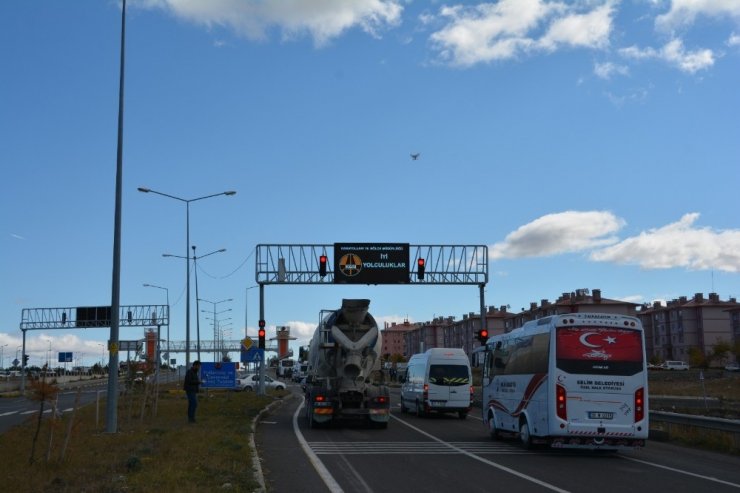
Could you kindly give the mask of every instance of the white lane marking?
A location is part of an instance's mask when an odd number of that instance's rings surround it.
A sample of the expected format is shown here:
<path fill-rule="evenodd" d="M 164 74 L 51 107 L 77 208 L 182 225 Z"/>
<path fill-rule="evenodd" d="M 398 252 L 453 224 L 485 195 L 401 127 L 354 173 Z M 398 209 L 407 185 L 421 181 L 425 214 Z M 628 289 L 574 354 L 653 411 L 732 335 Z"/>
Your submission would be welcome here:
<path fill-rule="evenodd" d="M 539 485 L 551 490 L 561 493 L 567 493 L 569 492 L 556 486 L 527 475 L 502 465 L 476 455 L 450 443 L 448 443 L 412 425 L 401 419 L 391 415 L 392 418 L 407 426 L 421 434 L 438 442 L 444 444 L 460 453 L 498 469 Z"/>
<path fill-rule="evenodd" d="M 439 443 L 435 441 L 418 442 L 400 442 L 308 442 L 313 451 L 319 455 L 328 455 L 332 454 L 353 455 L 393 454 L 442 455 L 459 454 L 458 450 L 449 447 L 447 443 Z M 471 453 L 482 454 L 513 455 L 531 454 L 529 452 L 503 444 L 491 442 L 450 442 L 450 444 Z"/>
<path fill-rule="evenodd" d="M 712 477 L 689 472 L 684 470 L 674 468 L 667 466 L 638 459 L 630 457 L 623 457 L 622 458 L 632 461 L 651 466 L 668 470 L 674 472 L 695 477 L 702 479 L 719 483 L 737 488 L 740 488 L 740 484 L 730 482 L 726 481 L 716 478 Z"/>
<path fill-rule="evenodd" d="M 11 412 L 7 412 L 0 414 L 0 417 L 15 414 L 19 412 L 20 411 L 9 411 Z"/>
<path fill-rule="evenodd" d="M 29 414 L 36 413 L 39 411 L 37 410 L 28 410 L 30 411 L 25 411 L 20 413 L 21 415 L 25 415 Z"/>
<path fill-rule="evenodd" d="M 311 449 L 300 431 L 297 421 L 297 417 L 300 411 L 304 407 L 305 398 L 302 398 L 302 402 L 297 408 L 293 416 L 293 424 L 294 432 L 304 452 L 327 487 L 332 493 L 343 493 L 343 490 L 323 464 L 315 453 Z"/>

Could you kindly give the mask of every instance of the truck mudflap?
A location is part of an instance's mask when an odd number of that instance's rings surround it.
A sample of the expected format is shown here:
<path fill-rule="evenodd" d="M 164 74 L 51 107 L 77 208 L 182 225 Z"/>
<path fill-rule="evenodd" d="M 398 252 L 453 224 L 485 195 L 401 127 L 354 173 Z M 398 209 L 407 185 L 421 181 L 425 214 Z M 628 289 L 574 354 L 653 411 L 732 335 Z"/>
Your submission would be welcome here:
<path fill-rule="evenodd" d="M 334 420 L 368 420 L 382 428 L 390 421 L 390 400 L 387 386 L 379 389 L 374 389 L 365 396 L 358 402 L 355 394 L 351 394 L 347 402 L 335 393 L 333 397 L 322 392 L 309 394 L 306 404 L 306 416 L 309 421 L 309 425 L 327 423 Z"/>

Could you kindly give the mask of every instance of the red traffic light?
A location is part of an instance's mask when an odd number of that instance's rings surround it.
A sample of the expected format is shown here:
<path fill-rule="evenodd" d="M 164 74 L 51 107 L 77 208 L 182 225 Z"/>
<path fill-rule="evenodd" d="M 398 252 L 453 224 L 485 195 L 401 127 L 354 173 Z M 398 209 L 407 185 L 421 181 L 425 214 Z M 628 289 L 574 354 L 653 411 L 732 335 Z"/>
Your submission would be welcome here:
<path fill-rule="evenodd" d="M 420 281 L 424 279 L 425 269 L 425 259 L 423 258 L 419 258 L 417 262 L 417 277 Z"/>
<path fill-rule="evenodd" d="M 266 331 L 263 326 L 261 325 L 258 331 L 258 348 L 261 349 L 265 349 L 265 339 Z M 262 325 L 263 322 L 261 319 L 260 322 Z"/>
<path fill-rule="evenodd" d="M 319 258 L 319 273 L 321 277 L 322 277 L 326 276 L 327 272 L 327 267 L 328 257 L 325 255 L 321 255 Z"/>

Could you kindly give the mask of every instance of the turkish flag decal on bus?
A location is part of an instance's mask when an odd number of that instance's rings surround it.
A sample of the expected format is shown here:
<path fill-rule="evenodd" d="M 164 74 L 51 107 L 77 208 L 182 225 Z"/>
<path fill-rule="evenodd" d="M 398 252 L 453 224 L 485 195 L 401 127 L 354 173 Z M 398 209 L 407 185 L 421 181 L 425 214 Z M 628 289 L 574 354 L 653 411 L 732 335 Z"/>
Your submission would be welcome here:
<path fill-rule="evenodd" d="M 613 362 L 635 362 L 642 361 L 642 352 L 641 333 L 636 330 L 614 328 L 592 327 L 558 327 L 556 338 L 556 351 L 558 359 L 575 360 L 597 360 Z"/>

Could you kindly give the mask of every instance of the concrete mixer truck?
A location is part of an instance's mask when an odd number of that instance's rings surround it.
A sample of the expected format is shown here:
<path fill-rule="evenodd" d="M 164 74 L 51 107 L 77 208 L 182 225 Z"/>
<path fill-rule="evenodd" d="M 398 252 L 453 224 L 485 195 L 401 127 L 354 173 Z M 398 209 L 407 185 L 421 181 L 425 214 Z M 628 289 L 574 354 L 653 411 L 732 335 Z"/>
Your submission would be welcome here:
<path fill-rule="evenodd" d="M 362 420 L 378 428 L 386 428 L 390 417 L 390 400 L 388 387 L 381 382 L 372 382 L 372 373 L 380 368 L 381 334 L 373 317 L 368 311 L 370 301 L 363 299 L 343 299 L 341 309 L 322 311 L 319 325 L 316 329 L 310 344 L 308 358 L 309 366 L 306 381 L 306 417 L 310 427 L 330 423 L 337 420 Z"/>

